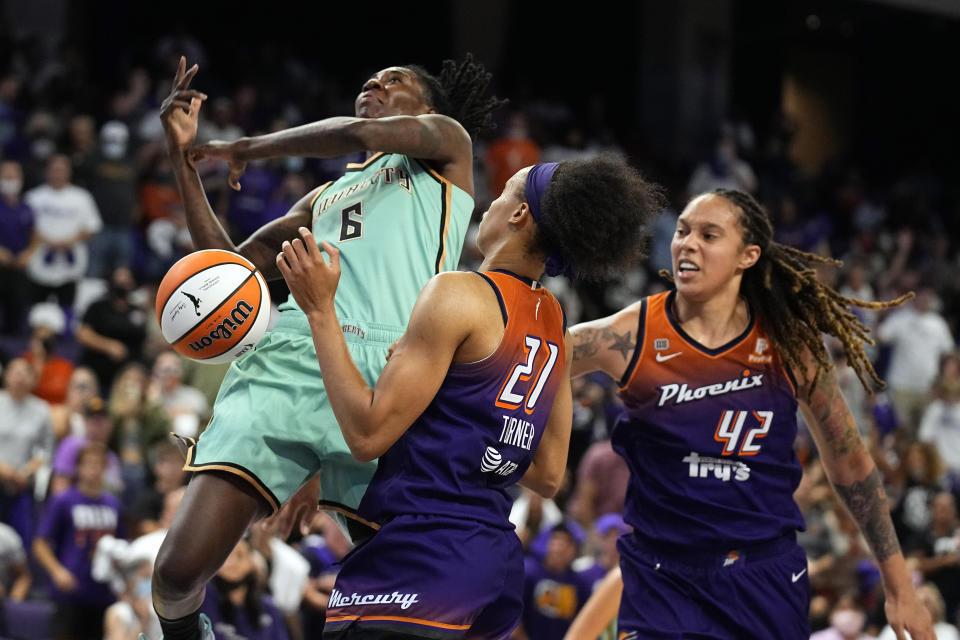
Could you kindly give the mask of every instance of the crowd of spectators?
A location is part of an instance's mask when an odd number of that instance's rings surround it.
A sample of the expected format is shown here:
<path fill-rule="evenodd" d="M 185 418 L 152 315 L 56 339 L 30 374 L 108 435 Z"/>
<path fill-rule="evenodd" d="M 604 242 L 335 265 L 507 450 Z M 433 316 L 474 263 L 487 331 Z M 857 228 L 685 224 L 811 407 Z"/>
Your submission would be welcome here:
<path fill-rule="evenodd" d="M 195 437 L 206 424 L 225 366 L 196 364 L 172 352 L 159 333 L 153 309 L 156 287 L 168 267 L 193 248 L 161 138 L 158 103 L 168 89 L 178 46 L 202 62 L 206 56 L 198 42 L 180 37 L 159 42 L 152 60 L 131 70 L 119 88 L 82 87 L 57 58 L 16 51 L 0 68 L 0 355 L 4 373 L 0 403 L 0 589 L 6 612 L 0 616 L 0 637 L 43 637 L 7 624 L 18 605 L 43 603 L 58 615 L 49 632 L 59 638 L 135 639 L 140 630 L 159 638 L 149 587 L 151 564 L 187 481 L 181 452 L 168 433 Z M 830 345 L 844 393 L 885 479 L 897 532 L 924 599 L 942 625 L 957 624 L 960 611 L 960 361 L 955 342 L 960 325 L 957 228 L 960 201 L 957 188 L 927 166 L 895 175 L 868 175 L 853 162 L 834 158 L 815 173 L 801 171 L 788 156 L 795 125 L 782 113 L 761 136 L 748 123 L 720 123 L 703 156 L 659 167 L 594 119 L 584 123 L 561 104 L 510 104 L 493 136 L 476 142 L 476 219 L 514 171 L 531 163 L 610 153 L 623 155 L 668 188 L 671 203 L 652 224 L 648 259 L 620 279 L 584 285 L 549 279 L 572 323 L 604 315 L 669 285 L 656 274 L 670 265 L 668 248 L 678 213 L 689 196 L 714 188 L 731 187 L 755 193 L 774 218 L 777 241 L 842 260 L 843 267 L 821 266 L 819 276 L 854 298 L 883 301 L 914 290 L 916 298 L 888 312 L 858 311 L 878 342 L 869 352 L 890 388 L 866 394 L 836 344 Z M 608 440 L 620 411 L 614 381 L 590 376 L 574 381 L 574 423 L 567 485 L 553 501 L 519 490 L 511 517 L 527 550 L 526 612 L 517 638 L 560 639 L 597 581 L 617 563 L 615 537 L 629 530 L 620 517 L 628 472 Z M 210 584 L 205 606 L 219 637 L 262 639 L 317 637 L 338 563 L 350 545 L 330 518 L 318 513 L 306 534 L 284 541 L 262 525 L 253 527 Z M 806 470 L 796 497 L 808 522 L 801 539 L 810 559 L 813 629 L 837 638 L 876 637 L 885 625 L 877 573 L 862 538 L 828 485 L 809 436 L 802 428 L 796 451 Z M 199 138 L 229 140 L 349 112 L 354 92 L 291 58 L 269 84 L 234 82 L 209 74 L 200 82 L 212 96 L 202 113 Z M 353 157 L 328 160 L 281 159 L 248 165 L 239 193 L 228 189 L 223 166 L 201 166 L 208 197 L 235 242 L 282 213 L 313 186 L 336 176 Z M 477 267 L 474 225 L 468 234 L 461 268 Z M 281 282 L 272 284 L 275 304 L 287 295 Z"/>

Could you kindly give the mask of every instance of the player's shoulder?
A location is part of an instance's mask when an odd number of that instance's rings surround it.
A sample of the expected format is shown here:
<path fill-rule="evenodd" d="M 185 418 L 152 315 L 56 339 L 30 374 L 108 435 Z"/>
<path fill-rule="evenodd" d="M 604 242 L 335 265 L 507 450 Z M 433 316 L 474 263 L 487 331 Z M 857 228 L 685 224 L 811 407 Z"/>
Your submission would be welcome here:
<path fill-rule="evenodd" d="M 463 309 L 470 308 L 478 298 L 483 299 L 491 288 L 481 275 L 475 272 L 459 271 L 449 271 L 436 274 L 428 282 L 421 294 L 421 298 L 436 306 L 440 306 Z"/>

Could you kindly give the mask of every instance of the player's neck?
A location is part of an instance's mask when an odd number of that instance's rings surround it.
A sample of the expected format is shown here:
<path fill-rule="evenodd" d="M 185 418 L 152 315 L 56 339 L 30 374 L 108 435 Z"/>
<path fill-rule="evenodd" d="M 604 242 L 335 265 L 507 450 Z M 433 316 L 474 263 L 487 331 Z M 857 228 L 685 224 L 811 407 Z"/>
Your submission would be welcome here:
<path fill-rule="evenodd" d="M 703 300 L 690 300 L 678 293 L 675 297 L 673 312 L 682 329 L 695 340 L 709 349 L 723 346 L 744 332 L 750 322 L 750 312 L 746 301 L 740 297 L 738 291 L 732 291 Z"/>
<path fill-rule="evenodd" d="M 542 277 L 544 270 L 543 260 L 532 257 L 524 251 L 514 250 L 508 247 L 504 247 L 492 252 L 490 256 L 485 257 L 479 268 L 480 271 L 501 270 L 506 270 L 531 280 L 538 280 Z"/>

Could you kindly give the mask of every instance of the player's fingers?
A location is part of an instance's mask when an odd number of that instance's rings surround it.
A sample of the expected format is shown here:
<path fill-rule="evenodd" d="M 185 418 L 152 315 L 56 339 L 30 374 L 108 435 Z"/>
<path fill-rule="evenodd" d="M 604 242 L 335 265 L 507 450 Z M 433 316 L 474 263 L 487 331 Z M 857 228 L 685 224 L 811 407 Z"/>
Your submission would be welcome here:
<path fill-rule="evenodd" d="M 236 191 L 241 191 L 241 185 L 239 181 L 240 176 L 244 173 L 242 169 L 237 169 L 231 168 L 229 176 L 228 181 L 229 186 Z"/>
<path fill-rule="evenodd" d="M 329 257 L 329 264 L 332 270 L 339 272 L 340 268 L 340 253 L 338 249 L 326 241 L 322 241 L 323 248 Z"/>
<path fill-rule="evenodd" d="M 289 265 L 286 259 L 286 254 L 282 251 L 276 256 L 276 263 L 281 274 L 284 278 L 286 280 L 289 282 L 289 277 L 291 274 L 291 270 Z"/>
<path fill-rule="evenodd" d="M 188 88 L 191 81 L 196 74 L 198 70 L 198 65 L 194 64 L 185 74 L 181 80 L 179 84 L 179 88 L 184 89 Z"/>
<path fill-rule="evenodd" d="M 894 631 L 897 640 L 907 640 L 907 636 L 905 634 L 903 625 L 898 624 L 896 625 L 891 625 L 891 627 Z"/>
<path fill-rule="evenodd" d="M 308 257 L 306 248 L 303 242 L 300 238 L 296 238 L 290 243 L 297 258 L 298 262 L 305 263 Z"/>
<path fill-rule="evenodd" d="M 292 243 L 289 241 L 284 241 L 281 248 L 288 265 L 293 272 L 299 268 L 299 261 L 295 250 Z"/>
<path fill-rule="evenodd" d="M 299 525 L 301 536 L 306 537 L 312 532 L 312 522 L 319 508 L 318 506 L 316 508 L 308 510 L 304 518 L 301 520 Z"/>
<path fill-rule="evenodd" d="M 166 113 L 175 108 L 181 108 L 184 112 L 189 113 L 191 108 L 191 102 L 186 100 L 175 100 L 177 99 L 168 101 L 163 109 Z"/>
<path fill-rule="evenodd" d="M 307 251 L 307 255 L 313 260 L 322 260 L 321 252 L 312 233 L 308 227 L 300 226 L 298 231 L 303 241 Z"/>
<path fill-rule="evenodd" d="M 184 74 L 186 61 L 185 60 L 185 56 L 181 56 L 178 64 L 178 68 L 175 74 L 173 86 L 175 87 L 179 84 L 182 79 Z"/>

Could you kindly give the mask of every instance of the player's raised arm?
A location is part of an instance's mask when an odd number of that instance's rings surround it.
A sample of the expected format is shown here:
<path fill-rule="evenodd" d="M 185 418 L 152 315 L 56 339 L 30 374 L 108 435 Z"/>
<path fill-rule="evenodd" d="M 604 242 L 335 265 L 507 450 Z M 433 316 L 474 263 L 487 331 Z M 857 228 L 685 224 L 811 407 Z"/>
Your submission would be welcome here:
<path fill-rule="evenodd" d="M 272 222 L 259 230 L 239 248 L 231 240 L 210 206 L 195 166 L 187 157 L 187 150 L 196 137 L 199 112 L 206 95 L 189 87 L 198 70 L 197 64 L 187 70 L 185 58 L 181 57 L 170 94 L 163 102 L 160 115 L 165 131 L 168 151 L 186 215 L 188 228 L 194 244 L 200 249 L 221 249 L 240 253 L 246 257 L 269 278 L 278 276 L 274 260 L 283 240 L 295 238 L 298 227 L 310 222 L 309 204 L 316 191 L 308 194 L 295 205 L 288 214 Z"/>
<path fill-rule="evenodd" d="M 474 276 L 453 272 L 436 275 L 423 290 L 414 307 L 408 327 L 374 388 L 370 388 L 351 358 L 334 307 L 334 297 L 339 276 L 339 251 L 327 243 L 323 245 L 331 260 L 327 264 L 309 230 L 301 229 L 302 240 L 285 243 L 282 253 L 277 257 L 278 266 L 300 307 L 307 314 L 328 396 L 347 445 L 356 459 L 366 461 L 379 457 L 392 445 L 427 407 L 440 388 L 457 348 L 468 336 L 477 314 L 475 298 L 467 294 Z"/>
<path fill-rule="evenodd" d="M 334 117 L 281 131 L 228 143 L 215 141 L 192 149 L 189 155 L 194 162 L 208 158 L 222 158 L 230 167 L 230 186 L 235 189 L 240 189 L 238 180 L 250 160 L 282 156 L 334 157 L 362 151 L 396 153 L 426 161 L 444 177 L 471 195 L 473 191 L 472 148 L 471 137 L 492 128 L 492 112 L 504 104 L 502 100 L 485 95 L 491 76 L 468 55 L 463 62 L 445 61 L 442 73 L 437 78 L 418 65 L 386 68 L 371 76 L 363 85 L 355 101 L 355 117 Z"/>

